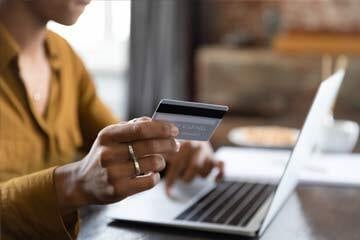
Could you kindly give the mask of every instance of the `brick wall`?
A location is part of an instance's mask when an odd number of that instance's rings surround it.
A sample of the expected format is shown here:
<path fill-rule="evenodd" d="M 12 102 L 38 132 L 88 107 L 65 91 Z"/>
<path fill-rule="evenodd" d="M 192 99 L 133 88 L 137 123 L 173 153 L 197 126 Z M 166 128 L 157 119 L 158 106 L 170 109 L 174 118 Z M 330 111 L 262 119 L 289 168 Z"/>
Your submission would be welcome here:
<path fill-rule="evenodd" d="M 250 117 L 281 118 L 286 119 L 303 117 L 307 112 L 317 89 L 321 81 L 321 56 L 312 55 L 283 55 L 267 49 L 247 50 L 219 47 L 202 47 L 197 53 L 197 100 L 207 102 L 229 105 L 231 111 L 229 115 L 245 116 Z M 360 57 L 350 57 L 348 69 L 336 106 L 336 117 L 350 119 L 360 122 L 360 96 L 358 92 L 360 88 Z"/>
<path fill-rule="evenodd" d="M 199 16 L 200 26 L 198 30 L 199 34 L 200 44 L 222 43 L 227 41 L 229 38 L 236 41 L 236 36 L 244 37 L 250 37 L 255 44 L 265 45 L 278 30 L 287 31 L 347 32 L 346 33 L 360 32 L 360 0 L 272 0 L 199 0 Z"/>
<path fill-rule="evenodd" d="M 281 7 L 281 17 L 282 27 L 284 31 L 296 31 L 319 32 L 355 33 L 360 33 L 360 0 L 326 0 L 328 1 L 318 0 L 296 1 L 287 0 L 282 2 Z"/>
<path fill-rule="evenodd" d="M 285 56 L 275 53 L 270 50 L 238 50 L 220 47 L 206 47 L 199 50 L 197 57 L 198 100 L 203 101 L 229 105 L 232 114 L 238 114 L 250 116 L 254 116 L 273 117 L 281 115 L 304 114 L 307 110 L 321 78 L 321 62 L 320 57 L 297 57 Z"/>
<path fill-rule="evenodd" d="M 243 115 L 255 115 L 267 117 L 298 115 L 303 116 L 306 112 L 321 78 L 321 54 L 300 54 L 296 56 L 277 53 L 266 47 L 266 43 L 277 30 L 275 25 L 282 26 L 282 30 L 290 31 L 357 32 L 360 28 L 360 0 L 283 0 L 279 1 L 257 0 L 200 0 L 202 4 L 200 10 L 200 42 L 202 46 L 198 49 L 195 69 L 196 89 L 197 100 L 230 105 L 233 113 Z M 351 56 L 349 60 L 349 66 L 347 75 L 337 103 L 336 111 L 340 117 L 356 120 L 360 122 L 360 96 L 358 92 L 360 85 L 360 56 Z M 232 48 L 224 47 L 222 43 L 229 35 L 246 33 L 252 36 L 258 48 Z M 273 22 L 267 27 L 269 19 Z M 209 43 L 212 47 L 203 47 Z"/>
<path fill-rule="evenodd" d="M 200 6 L 199 12 L 200 24 L 200 34 L 201 44 L 217 43 L 227 41 L 227 38 L 232 35 L 245 35 L 253 39 L 256 44 L 260 44 L 268 39 L 269 35 L 271 35 L 274 29 L 279 14 L 280 6 L 280 1 L 262 0 L 202 0 Z"/>

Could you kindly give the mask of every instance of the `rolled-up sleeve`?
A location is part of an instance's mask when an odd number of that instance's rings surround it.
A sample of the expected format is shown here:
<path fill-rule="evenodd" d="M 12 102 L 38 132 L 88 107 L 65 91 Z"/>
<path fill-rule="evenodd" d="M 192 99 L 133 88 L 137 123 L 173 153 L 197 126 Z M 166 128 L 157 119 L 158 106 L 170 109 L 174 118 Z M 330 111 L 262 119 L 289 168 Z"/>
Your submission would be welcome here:
<path fill-rule="evenodd" d="M 5 182 L 0 183 L 0 195 L 1 199 L 0 212 L 1 239 L 76 239 L 79 227 L 78 214 L 75 213 L 73 219 L 70 219 L 70 222 L 64 222 L 59 211 L 56 195 L 56 191 L 54 183 L 54 167 L 33 174 L 15 178 Z"/>

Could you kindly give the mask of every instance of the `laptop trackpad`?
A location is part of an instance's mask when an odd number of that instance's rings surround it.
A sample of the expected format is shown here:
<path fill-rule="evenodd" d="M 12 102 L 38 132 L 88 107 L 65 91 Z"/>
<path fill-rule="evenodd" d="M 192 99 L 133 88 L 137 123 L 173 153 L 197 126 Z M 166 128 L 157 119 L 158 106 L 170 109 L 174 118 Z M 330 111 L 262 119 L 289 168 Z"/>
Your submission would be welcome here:
<path fill-rule="evenodd" d="M 185 183 L 179 180 L 171 190 L 170 194 L 170 198 L 174 201 L 183 202 L 181 203 L 186 203 L 190 200 L 194 198 L 194 196 L 199 195 L 199 193 L 215 185 L 209 180 L 198 178 L 196 179 L 190 183 Z"/>
<path fill-rule="evenodd" d="M 197 198 L 193 198 L 202 192 L 207 191 L 214 186 L 214 182 L 210 180 L 198 178 L 190 183 L 184 183 L 178 180 L 171 190 L 171 197 L 168 197 L 165 191 L 165 183 L 162 181 L 152 189 L 129 197 L 126 199 L 115 204 L 109 205 L 107 212 L 108 216 L 115 219 L 119 219 L 139 221 L 150 221 L 155 219 L 159 221 L 168 221 L 173 219 L 178 215 Z"/>

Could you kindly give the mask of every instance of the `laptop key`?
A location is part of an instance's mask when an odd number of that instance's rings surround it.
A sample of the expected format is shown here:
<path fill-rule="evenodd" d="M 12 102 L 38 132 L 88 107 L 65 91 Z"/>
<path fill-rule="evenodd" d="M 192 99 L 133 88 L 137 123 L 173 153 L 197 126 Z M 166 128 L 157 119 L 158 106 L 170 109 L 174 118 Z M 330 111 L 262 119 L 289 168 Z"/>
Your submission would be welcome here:
<path fill-rule="evenodd" d="M 255 214 L 260 208 L 263 204 L 270 196 L 274 191 L 276 189 L 272 186 L 267 186 L 265 190 L 262 192 L 261 196 L 257 198 L 255 202 L 253 203 L 251 207 L 244 216 L 242 216 L 238 225 L 242 226 L 246 226 L 250 221 Z"/>
<path fill-rule="evenodd" d="M 229 182 L 223 182 L 218 184 L 215 188 L 211 190 L 202 197 L 188 208 L 175 219 L 180 220 L 187 220 L 195 215 L 210 205 L 209 204 L 220 195 L 224 193 L 233 183 Z"/>
<path fill-rule="evenodd" d="M 228 203 L 224 204 L 222 208 L 211 220 L 211 222 L 216 223 L 224 223 L 226 220 L 232 213 L 237 206 L 243 201 L 246 196 L 251 190 L 254 186 L 253 184 L 244 184 L 244 187 L 240 189 L 240 190 Z"/>
<path fill-rule="evenodd" d="M 177 217 L 175 218 L 178 220 L 183 220 L 199 222 L 204 222 L 231 225 L 238 225 L 245 226 L 251 219 L 273 191 L 274 187 L 269 185 L 249 183 L 231 182 L 226 181 L 219 184 L 213 189 L 207 193 L 194 203 Z"/>
<path fill-rule="evenodd" d="M 235 191 L 241 186 L 239 186 L 236 184 L 232 183 L 229 187 L 215 198 L 213 199 L 205 206 L 195 215 L 188 219 L 192 221 L 203 221 L 203 219 L 207 217 L 214 209 L 215 208 L 224 201 L 226 201 L 226 199 L 229 195 L 230 196 L 235 193 Z"/>
<path fill-rule="evenodd" d="M 244 216 L 249 209 L 257 198 L 260 196 L 261 196 L 262 190 L 263 192 L 266 188 L 266 186 L 264 185 L 256 185 L 256 187 L 252 189 L 252 190 L 236 209 L 234 211 L 225 222 L 225 224 L 230 225 L 237 225 Z"/>

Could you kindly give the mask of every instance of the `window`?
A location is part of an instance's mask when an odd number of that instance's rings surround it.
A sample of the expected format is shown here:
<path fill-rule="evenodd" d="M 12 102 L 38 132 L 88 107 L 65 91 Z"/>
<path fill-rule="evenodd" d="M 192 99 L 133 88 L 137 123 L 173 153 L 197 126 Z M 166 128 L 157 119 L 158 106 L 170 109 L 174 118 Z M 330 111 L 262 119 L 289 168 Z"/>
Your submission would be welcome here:
<path fill-rule="evenodd" d="M 90 3 L 78 20 L 73 26 L 64 26 L 51 21 L 48 25 L 49 28 L 67 39 L 84 61 L 92 75 L 99 94 L 102 99 L 116 115 L 120 116 L 122 119 L 126 118 L 127 94 L 128 53 L 130 30 L 130 10 L 131 0 L 104 1 L 96 0 Z"/>

